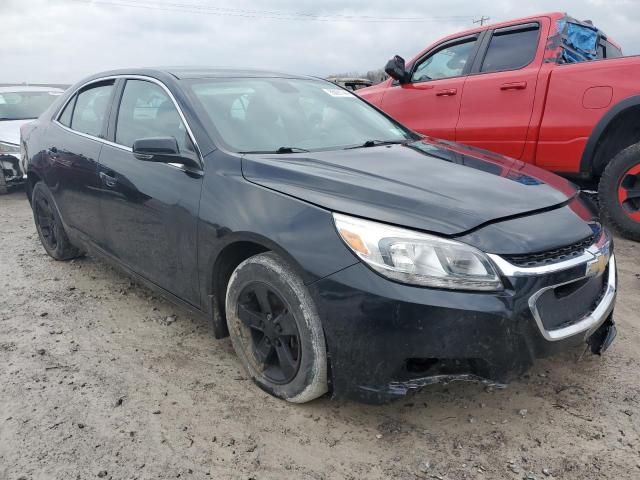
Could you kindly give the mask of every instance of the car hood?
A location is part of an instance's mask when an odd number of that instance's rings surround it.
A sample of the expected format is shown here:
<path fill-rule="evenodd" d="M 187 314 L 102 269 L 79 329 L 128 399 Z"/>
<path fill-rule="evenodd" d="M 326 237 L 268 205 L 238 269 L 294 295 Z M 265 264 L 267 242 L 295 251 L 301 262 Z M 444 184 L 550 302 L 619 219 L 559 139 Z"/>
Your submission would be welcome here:
<path fill-rule="evenodd" d="M 450 142 L 428 138 L 404 144 L 344 150 L 280 155 L 245 155 L 242 160 L 243 175 L 249 181 L 334 211 L 445 235 L 456 236 L 492 222 L 564 205 L 578 192 L 567 180 L 528 164 L 482 150 Z"/>
<path fill-rule="evenodd" d="M 0 141 L 14 144 L 18 145 L 20 142 L 20 127 L 25 124 L 34 120 L 29 119 L 27 120 L 4 120 L 0 121 Z"/>

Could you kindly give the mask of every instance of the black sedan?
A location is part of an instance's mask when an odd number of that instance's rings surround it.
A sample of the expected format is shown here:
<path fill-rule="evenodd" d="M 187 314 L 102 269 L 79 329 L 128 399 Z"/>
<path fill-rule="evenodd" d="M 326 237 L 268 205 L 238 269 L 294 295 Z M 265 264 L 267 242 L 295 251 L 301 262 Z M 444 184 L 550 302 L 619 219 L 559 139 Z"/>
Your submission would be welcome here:
<path fill-rule="evenodd" d="M 321 79 L 256 71 L 172 69 L 168 70 L 111 71 L 87 78 L 70 89 L 35 122 L 22 126 L 22 144 L 28 172 L 28 192 L 42 245 L 54 259 L 67 260 L 89 252 L 103 256 L 174 301 L 211 320 L 216 338 L 229 335 L 242 364 L 260 389 L 292 402 L 306 402 L 326 394 L 372 402 L 388 401 L 440 380 L 472 379 L 503 383 L 526 370 L 535 358 L 587 343 L 595 354 L 604 350 L 616 336 L 612 316 L 616 292 L 616 271 L 610 236 L 597 220 L 592 205 L 566 180 L 515 160 L 452 143 L 419 136 L 349 92 Z"/>

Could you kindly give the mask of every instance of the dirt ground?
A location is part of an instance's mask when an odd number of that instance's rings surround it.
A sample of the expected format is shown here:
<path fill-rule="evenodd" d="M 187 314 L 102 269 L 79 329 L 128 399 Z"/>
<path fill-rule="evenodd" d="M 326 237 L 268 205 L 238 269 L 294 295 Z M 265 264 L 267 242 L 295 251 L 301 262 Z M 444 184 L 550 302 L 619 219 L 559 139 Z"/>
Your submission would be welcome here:
<path fill-rule="evenodd" d="M 322 399 L 303 406 L 290 405 L 270 397 L 248 381 L 227 340 L 214 340 L 207 324 L 131 282 L 124 274 L 91 257 L 63 263 L 50 259 L 40 245 L 23 191 L 0 198 L 0 480 L 55 479 L 323 479 L 640 479 L 640 330 L 637 319 L 640 308 L 640 245 L 618 239 L 616 246 L 621 285 L 616 314 L 619 330 L 618 340 L 602 358 L 587 355 L 578 363 L 576 352 L 541 362 L 529 374 L 502 391 L 464 383 L 429 388 L 405 400 L 379 407 Z"/>

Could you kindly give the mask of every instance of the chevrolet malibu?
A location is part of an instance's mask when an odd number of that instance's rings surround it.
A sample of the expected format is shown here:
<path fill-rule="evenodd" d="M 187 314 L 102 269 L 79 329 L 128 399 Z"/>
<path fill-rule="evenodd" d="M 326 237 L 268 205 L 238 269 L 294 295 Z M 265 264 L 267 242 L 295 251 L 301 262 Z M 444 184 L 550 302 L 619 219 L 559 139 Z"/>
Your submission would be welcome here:
<path fill-rule="evenodd" d="M 393 400 L 432 383 L 463 379 L 503 383 L 526 370 L 536 358 L 581 346 L 599 354 L 611 344 L 616 332 L 612 316 L 616 293 L 616 270 L 610 235 L 595 217 L 593 206 L 568 181 L 522 162 L 480 150 L 415 134 L 363 100 L 329 82 L 313 78 L 267 72 L 212 69 L 138 70 L 111 71 L 87 78 L 68 90 L 37 121 L 22 127 L 22 145 L 28 176 L 28 192 L 41 245 L 56 260 L 69 260 L 88 251 L 114 262 L 134 277 L 211 322 L 217 339 L 229 335 L 241 363 L 258 387 L 279 398 L 301 404 L 326 394 L 377 403 Z"/>

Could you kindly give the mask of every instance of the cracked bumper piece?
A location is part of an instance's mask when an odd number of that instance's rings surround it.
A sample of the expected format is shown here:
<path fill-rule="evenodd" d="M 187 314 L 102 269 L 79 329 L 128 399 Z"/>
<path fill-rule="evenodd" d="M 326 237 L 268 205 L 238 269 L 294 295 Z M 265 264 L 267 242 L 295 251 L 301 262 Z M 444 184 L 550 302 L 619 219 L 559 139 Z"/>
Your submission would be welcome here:
<path fill-rule="evenodd" d="M 3 174 L 0 178 L 0 182 L 4 181 L 7 186 L 19 185 L 25 183 L 25 177 L 20 166 L 20 161 L 17 156 L 5 154 L 0 154 L 0 168 Z"/>
<path fill-rule="evenodd" d="M 565 270 L 552 269 L 550 273 L 507 277 L 505 290 L 491 293 L 451 291 L 409 286 L 386 280 L 359 263 L 315 283 L 311 287 L 325 330 L 330 358 L 334 396 L 372 403 L 385 403 L 434 383 L 457 381 L 478 381 L 499 387 L 526 371 L 536 359 L 589 343 L 597 354 L 613 340 L 608 324 L 615 330 L 612 319 L 616 290 L 615 261 L 612 256 L 604 271 L 590 272 L 590 263 L 573 264 Z M 546 311 L 553 311 L 566 311 L 566 318 L 546 318 Z M 540 292 L 548 292 L 542 309 L 536 301 L 543 296 Z"/>

